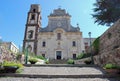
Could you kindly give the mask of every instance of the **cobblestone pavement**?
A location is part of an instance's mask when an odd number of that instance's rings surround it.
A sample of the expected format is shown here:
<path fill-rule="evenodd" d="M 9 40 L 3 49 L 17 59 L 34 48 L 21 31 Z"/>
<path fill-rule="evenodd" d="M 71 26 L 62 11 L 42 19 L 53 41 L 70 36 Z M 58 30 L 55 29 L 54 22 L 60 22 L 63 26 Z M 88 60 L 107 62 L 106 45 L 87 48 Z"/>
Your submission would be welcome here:
<path fill-rule="evenodd" d="M 103 74 L 98 68 L 90 67 L 25 67 L 23 73 L 24 74 L 35 74 L 50 75 L 80 75 L 95 74 Z"/>

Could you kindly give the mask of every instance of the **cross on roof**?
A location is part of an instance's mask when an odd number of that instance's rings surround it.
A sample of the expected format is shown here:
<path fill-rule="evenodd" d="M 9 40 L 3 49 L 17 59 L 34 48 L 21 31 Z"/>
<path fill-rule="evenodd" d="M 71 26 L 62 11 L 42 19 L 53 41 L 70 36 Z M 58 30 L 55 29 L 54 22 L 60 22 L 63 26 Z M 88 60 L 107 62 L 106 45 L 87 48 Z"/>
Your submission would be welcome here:
<path fill-rule="evenodd" d="M 77 22 L 77 27 L 79 27 L 79 24 Z"/>

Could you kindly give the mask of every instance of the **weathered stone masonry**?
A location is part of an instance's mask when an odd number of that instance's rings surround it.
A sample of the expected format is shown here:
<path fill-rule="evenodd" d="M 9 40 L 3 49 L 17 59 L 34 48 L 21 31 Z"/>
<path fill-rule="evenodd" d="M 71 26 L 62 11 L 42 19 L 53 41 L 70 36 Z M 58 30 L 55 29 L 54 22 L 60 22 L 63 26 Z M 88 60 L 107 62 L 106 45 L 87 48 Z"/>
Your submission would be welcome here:
<path fill-rule="evenodd" d="M 103 33 L 104 34 L 100 36 L 100 48 L 99 46 L 100 50 L 99 48 L 99 54 L 98 55 L 94 57 L 95 63 L 95 64 L 102 65 L 106 64 L 107 63 L 111 63 L 120 65 L 120 20 L 117 21 L 117 22 L 110 27 L 107 31 Z"/>

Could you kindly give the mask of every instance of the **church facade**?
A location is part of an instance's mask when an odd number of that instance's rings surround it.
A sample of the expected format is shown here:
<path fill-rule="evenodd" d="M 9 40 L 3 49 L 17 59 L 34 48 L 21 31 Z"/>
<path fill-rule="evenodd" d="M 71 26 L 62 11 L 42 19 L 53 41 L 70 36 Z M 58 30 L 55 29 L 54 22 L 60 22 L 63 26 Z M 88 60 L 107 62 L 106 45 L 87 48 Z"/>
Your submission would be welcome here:
<path fill-rule="evenodd" d="M 78 54 L 79 54 L 85 51 L 83 38 L 82 36 L 82 32 L 81 32 L 79 27 L 77 24 L 77 27 L 73 27 L 71 24 L 71 15 L 68 14 L 70 13 L 66 13 L 65 9 L 58 8 L 58 9 L 53 10 L 53 14 L 52 12 L 48 17 L 48 25 L 46 27 L 42 27 L 41 24 L 41 10 L 39 5 L 37 4 L 33 4 L 32 6 L 31 4 L 30 12 L 29 10 L 26 24 L 24 39 L 23 42 L 23 49 L 28 48 L 29 51 L 35 53 L 37 55 L 41 55 L 45 57 L 45 58 L 54 59 L 63 59 L 76 58 Z"/>

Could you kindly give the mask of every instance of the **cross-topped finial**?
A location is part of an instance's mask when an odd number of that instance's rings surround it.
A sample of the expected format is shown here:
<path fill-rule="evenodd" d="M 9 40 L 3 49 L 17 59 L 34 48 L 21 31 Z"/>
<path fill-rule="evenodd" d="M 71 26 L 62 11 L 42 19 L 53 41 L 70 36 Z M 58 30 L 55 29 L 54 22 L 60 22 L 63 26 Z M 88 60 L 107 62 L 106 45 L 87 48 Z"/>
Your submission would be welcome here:
<path fill-rule="evenodd" d="M 79 27 L 79 24 L 77 22 L 77 27 Z"/>

